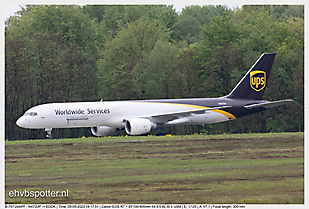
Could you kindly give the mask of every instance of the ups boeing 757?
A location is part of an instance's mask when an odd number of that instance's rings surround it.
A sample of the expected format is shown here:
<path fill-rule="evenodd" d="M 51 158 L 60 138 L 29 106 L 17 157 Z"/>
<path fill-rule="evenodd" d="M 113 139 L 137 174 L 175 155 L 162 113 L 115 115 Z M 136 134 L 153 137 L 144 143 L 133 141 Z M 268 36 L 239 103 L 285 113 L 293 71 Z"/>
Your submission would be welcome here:
<path fill-rule="evenodd" d="M 92 133 L 96 136 L 106 136 L 114 133 L 116 130 L 124 128 L 127 134 L 132 135 L 140 135 L 149 133 L 153 129 L 169 126 L 180 125 L 192 125 L 216 123 L 226 121 L 233 120 L 240 117 L 259 112 L 295 101 L 289 99 L 277 101 L 266 101 L 262 99 L 267 85 L 268 80 L 275 56 L 275 53 L 264 53 L 256 62 L 235 87 L 228 95 L 217 98 L 200 98 L 178 99 L 150 100 L 114 101 L 94 102 L 58 103 L 43 104 L 33 107 L 26 111 L 24 115 L 19 118 L 16 123 L 19 127 L 34 129 L 44 129 L 47 133 L 47 137 L 51 137 L 51 132 L 53 128 L 91 127 Z"/>

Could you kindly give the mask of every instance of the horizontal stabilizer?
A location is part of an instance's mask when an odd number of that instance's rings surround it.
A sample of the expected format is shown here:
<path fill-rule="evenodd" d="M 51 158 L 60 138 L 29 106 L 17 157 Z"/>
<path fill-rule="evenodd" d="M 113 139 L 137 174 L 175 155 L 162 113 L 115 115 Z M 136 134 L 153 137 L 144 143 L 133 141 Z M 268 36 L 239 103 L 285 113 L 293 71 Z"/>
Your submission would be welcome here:
<path fill-rule="evenodd" d="M 271 108 L 283 105 L 288 104 L 292 102 L 294 102 L 294 100 L 290 99 L 286 99 L 288 100 L 284 100 L 269 102 L 261 103 L 259 104 L 255 104 L 244 106 L 247 110 L 248 109 L 260 108 L 260 107 L 268 109 Z"/>

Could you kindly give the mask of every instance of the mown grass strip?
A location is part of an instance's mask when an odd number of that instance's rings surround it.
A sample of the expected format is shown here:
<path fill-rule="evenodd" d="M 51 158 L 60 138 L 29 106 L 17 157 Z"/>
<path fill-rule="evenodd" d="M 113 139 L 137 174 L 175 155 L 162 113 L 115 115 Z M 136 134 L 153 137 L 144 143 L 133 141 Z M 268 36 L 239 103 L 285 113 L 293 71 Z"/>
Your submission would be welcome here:
<path fill-rule="evenodd" d="M 280 133 L 278 134 L 249 134 L 209 136 L 205 135 L 156 137 L 152 136 L 136 137 L 111 137 L 80 139 L 43 140 L 5 142 L 6 153 L 5 175 L 6 191 L 6 202 L 11 203 L 303 203 L 304 181 L 304 133 Z M 14 190 L 69 190 L 69 198 L 14 198 L 8 197 L 8 192 Z"/>

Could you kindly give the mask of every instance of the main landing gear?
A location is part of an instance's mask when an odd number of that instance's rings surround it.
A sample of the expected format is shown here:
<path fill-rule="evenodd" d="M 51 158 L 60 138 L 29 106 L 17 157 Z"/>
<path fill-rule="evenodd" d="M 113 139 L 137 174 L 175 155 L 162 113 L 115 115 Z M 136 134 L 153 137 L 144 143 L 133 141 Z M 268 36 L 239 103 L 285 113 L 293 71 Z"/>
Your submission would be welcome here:
<path fill-rule="evenodd" d="M 165 134 L 165 128 L 164 124 L 158 124 L 158 128 L 160 132 L 160 133 L 155 136 L 164 136 Z"/>
<path fill-rule="evenodd" d="M 46 137 L 50 139 L 52 139 L 52 134 L 51 136 L 52 128 L 45 128 L 46 134 L 47 134 Z"/>

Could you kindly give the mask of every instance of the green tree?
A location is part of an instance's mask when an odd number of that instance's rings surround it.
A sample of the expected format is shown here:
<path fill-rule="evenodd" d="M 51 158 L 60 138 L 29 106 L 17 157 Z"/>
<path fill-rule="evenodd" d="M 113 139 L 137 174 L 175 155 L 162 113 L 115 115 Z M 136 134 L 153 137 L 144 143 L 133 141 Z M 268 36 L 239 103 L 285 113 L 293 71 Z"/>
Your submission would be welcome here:
<path fill-rule="evenodd" d="M 78 47 L 74 45 L 69 45 L 63 42 L 63 35 L 59 33 L 48 32 L 43 34 L 39 33 L 34 34 L 31 40 L 22 36 L 14 36 L 8 32 L 6 34 L 6 64 L 5 68 L 6 72 L 6 93 L 7 97 L 6 102 L 7 107 L 6 114 L 10 114 L 7 119 L 7 127 L 14 127 L 6 132 L 10 138 L 14 138 L 21 132 L 26 130 L 18 128 L 15 124 L 16 119 L 25 111 L 29 108 L 35 105 L 50 102 L 73 101 L 85 101 L 94 98 L 96 88 L 96 79 L 90 64 L 85 57 L 85 53 Z M 12 106 L 15 110 L 9 110 Z"/>
<path fill-rule="evenodd" d="M 28 65 L 29 55 L 23 52 L 26 50 L 26 43 L 24 37 L 20 36 L 14 36 L 6 30 L 5 33 L 5 99 L 5 135 L 6 139 L 12 139 L 28 133 L 24 130 L 16 128 L 15 122 L 25 109 L 32 105 L 33 105 L 34 95 L 32 94 L 33 88 L 34 75 L 31 72 L 31 70 Z M 29 137 L 29 131 L 27 136 Z"/>
<path fill-rule="evenodd" d="M 87 5 L 83 7 L 83 12 L 89 15 L 91 19 L 92 19 L 103 24 L 104 29 L 108 34 L 108 40 L 111 40 L 117 36 L 117 34 L 122 27 L 127 27 L 131 23 L 143 17 L 147 17 L 147 16 L 151 19 L 155 19 L 165 24 L 167 28 L 173 28 L 178 16 L 174 9 L 172 5 L 168 6 L 164 5 Z"/>
<path fill-rule="evenodd" d="M 199 23 L 205 27 L 209 25 L 213 20 L 214 17 L 218 16 L 222 16 L 225 14 L 229 16 L 232 16 L 234 13 L 234 11 L 227 6 L 223 5 L 205 5 L 201 7 L 202 6 L 196 5 L 189 5 L 191 6 L 187 6 L 182 10 L 181 15 L 185 17 L 191 17 L 196 18 L 199 22 Z"/>
<path fill-rule="evenodd" d="M 199 58 L 202 59 L 201 62 L 205 61 L 208 57 L 212 57 L 211 56 L 212 51 L 216 48 L 224 45 L 225 44 L 235 43 L 239 38 L 239 34 L 237 26 L 233 23 L 233 21 L 230 16 L 225 13 L 224 12 L 223 16 L 218 16 L 213 18 L 213 20 L 210 25 L 203 28 L 201 32 L 201 35 L 202 41 L 200 45 L 200 51 Z"/>
<path fill-rule="evenodd" d="M 38 101 L 41 103 L 57 101 L 82 101 L 82 99 L 88 99 L 85 88 L 86 87 L 85 83 L 89 84 L 86 80 L 91 78 L 89 76 L 94 74 L 94 70 L 91 70 L 91 63 L 87 61 L 85 53 L 78 47 L 72 44 L 69 44 L 63 41 L 63 37 L 62 33 L 50 32 L 44 34 L 38 33 L 34 34 L 33 38 L 29 40 L 28 53 L 32 55 L 29 63 L 33 74 L 36 75 L 36 85 Z M 93 86 L 96 82 L 94 78 L 92 78 L 92 85 L 87 86 L 87 89 L 91 89 L 94 94 L 95 87 Z"/>
<path fill-rule="evenodd" d="M 174 33 L 172 37 L 177 40 L 186 40 L 188 44 L 191 44 L 195 42 L 200 41 L 199 36 L 201 29 L 201 25 L 199 21 L 195 18 L 191 17 L 181 16 L 176 24 L 173 32 Z"/>
<path fill-rule="evenodd" d="M 179 71 L 175 68 L 177 59 L 177 47 L 168 42 L 164 42 L 160 40 L 155 44 L 154 48 L 143 62 L 139 63 L 134 67 L 133 72 L 134 79 L 136 83 L 137 94 L 141 96 L 138 97 L 142 99 L 165 98 L 173 98 L 179 96 L 179 92 L 177 87 L 181 87 L 181 83 L 177 82 L 180 78 Z"/>
<path fill-rule="evenodd" d="M 175 26 L 173 33 L 173 39 L 178 40 L 186 40 L 190 44 L 201 41 L 200 34 L 201 28 L 209 27 L 215 17 L 221 17 L 225 15 L 230 16 L 230 17 L 234 15 L 234 11 L 230 9 L 226 6 L 220 5 L 212 6 L 214 5 L 206 5 L 202 7 L 197 5 L 193 5 L 189 6 L 186 6 L 182 11 Z"/>
<path fill-rule="evenodd" d="M 83 49 L 83 51 L 90 54 L 93 56 L 97 55 L 100 46 L 100 42 L 103 42 L 105 34 L 101 34 L 101 27 L 97 27 L 96 23 L 82 13 L 80 6 L 72 5 L 69 6 L 65 5 L 40 5 L 35 7 L 29 5 L 30 9 L 23 13 L 21 17 L 9 20 L 9 24 L 8 29 L 14 34 L 18 34 L 30 37 L 37 32 L 42 33 L 40 32 L 53 31 L 62 32 L 64 37 L 62 38 L 65 40 L 76 44 Z"/>
<path fill-rule="evenodd" d="M 228 94 L 237 83 L 239 76 L 239 72 L 242 73 L 244 68 L 243 59 L 243 52 L 239 49 L 237 49 L 233 43 L 227 44 L 223 42 L 223 46 L 217 48 L 212 52 L 213 56 L 205 62 L 204 66 L 205 72 L 208 76 L 207 80 L 204 81 L 204 88 L 208 90 L 208 95 L 212 95 L 212 97 L 216 97 Z"/>
<path fill-rule="evenodd" d="M 5 33 L 6 137 L 11 138 L 23 137 L 32 138 L 39 133 L 39 136 L 44 137 L 44 133 L 20 129 L 15 124 L 16 119 L 29 107 L 46 102 L 97 100 L 103 98 L 107 100 L 191 97 L 217 97 L 228 93 L 237 83 L 247 70 L 243 66 L 250 67 L 262 53 L 269 52 L 277 53 L 264 98 L 268 100 L 278 100 L 292 97 L 296 102 L 290 107 L 281 107 L 226 123 L 206 126 L 209 133 L 236 132 L 298 131 L 304 128 L 304 5 L 247 5 L 235 10 L 223 5 L 188 6 L 178 15 L 171 5 L 87 5 L 82 7 L 75 5 L 25 5 L 18 14 L 6 21 Z M 82 134 L 91 134 L 83 129 L 55 130 L 54 135 L 61 137 Z M 188 132 L 187 126 L 175 129 L 180 133 Z M 188 129 L 197 131 L 200 127 L 196 126 Z"/>
<path fill-rule="evenodd" d="M 203 80 L 200 75 L 202 74 L 200 67 L 197 63 L 196 49 L 195 46 L 197 44 L 192 44 L 189 46 L 185 46 L 179 49 L 179 53 L 177 65 L 176 70 L 177 68 L 182 76 L 183 80 L 182 84 L 180 88 L 181 92 L 181 97 L 206 97 L 206 94 L 201 87 L 201 83 L 203 83 Z"/>
<path fill-rule="evenodd" d="M 155 19 L 165 24 L 167 28 L 173 31 L 173 30 L 178 19 L 178 15 L 173 8 L 173 5 L 155 5 L 151 6 L 145 7 L 149 9 L 149 16 L 151 19 Z M 171 35 L 172 37 L 172 32 Z"/>
<path fill-rule="evenodd" d="M 100 62 L 98 77 L 102 80 L 101 86 L 103 90 L 101 94 L 103 98 L 114 99 L 131 99 L 136 98 L 136 94 L 133 90 L 131 83 L 133 79 L 132 71 L 137 63 L 138 63 L 143 59 L 151 52 L 158 40 L 169 40 L 169 31 L 163 23 L 144 17 L 130 24 L 126 27 L 122 28 L 117 37 L 110 42 L 106 44 L 106 48 L 102 54 L 102 59 Z"/>

